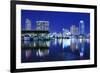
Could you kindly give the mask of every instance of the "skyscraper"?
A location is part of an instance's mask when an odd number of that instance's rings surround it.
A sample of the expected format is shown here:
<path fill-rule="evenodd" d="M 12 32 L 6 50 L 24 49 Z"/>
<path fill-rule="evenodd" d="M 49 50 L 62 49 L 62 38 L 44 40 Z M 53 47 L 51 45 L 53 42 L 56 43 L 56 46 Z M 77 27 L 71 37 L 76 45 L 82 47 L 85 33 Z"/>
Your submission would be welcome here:
<path fill-rule="evenodd" d="M 85 30 L 84 32 L 85 25 L 84 27 L 84 21 L 82 20 L 80 20 L 79 25 L 79 33 L 82 35 L 84 35 Z"/>
<path fill-rule="evenodd" d="M 36 30 L 41 30 L 48 31 L 49 29 L 49 21 L 36 21 L 36 26 L 37 24 Z"/>
<path fill-rule="evenodd" d="M 79 31 L 78 33 L 78 27 L 77 27 L 74 25 L 73 24 L 70 28 L 70 31 L 73 36 L 78 35 Z"/>
<path fill-rule="evenodd" d="M 25 22 L 25 27 L 26 29 L 24 30 L 31 30 L 31 20 L 30 20 L 27 18 Z"/>

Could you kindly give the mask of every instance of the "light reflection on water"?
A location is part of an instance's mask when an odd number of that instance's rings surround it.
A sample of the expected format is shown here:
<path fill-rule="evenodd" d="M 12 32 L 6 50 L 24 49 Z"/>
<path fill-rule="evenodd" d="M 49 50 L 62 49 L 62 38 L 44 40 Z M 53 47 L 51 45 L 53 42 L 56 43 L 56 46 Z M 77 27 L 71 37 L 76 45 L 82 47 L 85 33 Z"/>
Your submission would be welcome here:
<path fill-rule="evenodd" d="M 90 57 L 90 43 L 89 41 L 91 40 L 87 39 L 74 39 L 76 38 L 69 39 L 65 38 L 67 39 L 61 39 L 53 38 L 55 39 L 48 40 L 42 41 L 44 40 L 32 41 L 26 40 L 22 41 L 22 62 L 39 62 L 50 61 L 54 61 L 69 60 L 77 60 L 84 59 L 82 60 L 86 59 L 89 59 Z"/>
<path fill-rule="evenodd" d="M 63 40 L 62 44 L 63 42 L 62 47 L 65 48 L 67 47 L 70 46 L 71 42 L 71 39 L 66 39 L 68 40 L 64 39 Z"/>
<path fill-rule="evenodd" d="M 45 55 L 48 55 L 49 54 L 49 50 L 48 49 L 44 50 L 38 49 L 38 52 L 37 50 L 36 55 L 41 57 Z"/>

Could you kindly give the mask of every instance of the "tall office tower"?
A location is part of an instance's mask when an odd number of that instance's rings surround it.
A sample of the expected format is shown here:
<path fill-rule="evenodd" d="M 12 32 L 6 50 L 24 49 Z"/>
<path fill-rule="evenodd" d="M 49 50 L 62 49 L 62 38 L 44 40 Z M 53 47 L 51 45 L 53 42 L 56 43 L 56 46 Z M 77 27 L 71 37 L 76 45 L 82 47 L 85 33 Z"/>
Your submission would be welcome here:
<path fill-rule="evenodd" d="M 36 21 L 36 26 L 37 24 L 36 30 L 40 30 L 47 31 L 49 30 L 49 21 Z"/>
<path fill-rule="evenodd" d="M 78 27 L 77 27 L 74 25 L 73 24 L 70 28 L 71 38 L 70 47 L 73 52 L 74 50 L 78 49 L 78 45 L 77 47 L 78 41 L 77 37 L 79 33 L 78 31 Z"/>
<path fill-rule="evenodd" d="M 84 35 L 85 30 L 84 32 L 85 25 L 84 27 L 84 21 L 82 20 L 80 20 L 79 25 L 79 30 L 80 34 Z"/>
<path fill-rule="evenodd" d="M 27 18 L 25 22 L 25 29 L 27 30 L 31 30 L 31 20 L 30 20 Z"/>
<path fill-rule="evenodd" d="M 72 35 L 78 35 L 79 31 L 78 33 L 78 28 L 74 25 L 73 25 L 70 27 L 70 31 Z"/>

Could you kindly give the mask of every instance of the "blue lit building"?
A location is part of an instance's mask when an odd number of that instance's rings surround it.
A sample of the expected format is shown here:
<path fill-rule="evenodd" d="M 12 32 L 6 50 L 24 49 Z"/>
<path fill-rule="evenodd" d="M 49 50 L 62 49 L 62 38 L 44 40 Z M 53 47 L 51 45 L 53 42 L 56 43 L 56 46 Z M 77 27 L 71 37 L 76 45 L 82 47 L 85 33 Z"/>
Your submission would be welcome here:
<path fill-rule="evenodd" d="M 83 20 L 80 20 L 79 25 L 79 31 L 80 35 L 84 35 L 85 31 L 85 27 L 84 22 Z"/>

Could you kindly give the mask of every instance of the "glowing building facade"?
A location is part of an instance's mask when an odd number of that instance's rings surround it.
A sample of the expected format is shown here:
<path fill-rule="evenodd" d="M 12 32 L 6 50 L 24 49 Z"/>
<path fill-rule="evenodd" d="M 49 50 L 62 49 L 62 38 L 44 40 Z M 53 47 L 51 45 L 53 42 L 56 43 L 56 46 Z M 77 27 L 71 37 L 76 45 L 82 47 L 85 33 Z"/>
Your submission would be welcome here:
<path fill-rule="evenodd" d="M 84 35 L 85 30 L 84 32 L 85 25 L 84 27 L 84 21 L 82 20 L 80 20 L 79 25 L 79 33 L 82 35 Z"/>
<path fill-rule="evenodd" d="M 47 31 L 49 30 L 49 22 L 47 21 L 36 21 L 36 26 L 37 24 L 36 30 Z"/>
<path fill-rule="evenodd" d="M 79 34 L 78 29 L 79 28 L 74 25 L 73 24 L 70 28 L 71 35 L 78 35 Z"/>
<path fill-rule="evenodd" d="M 32 28 L 31 29 L 32 24 L 31 26 L 31 20 L 27 19 L 26 19 L 25 23 L 25 27 L 26 29 L 24 30 L 31 30 Z"/>

